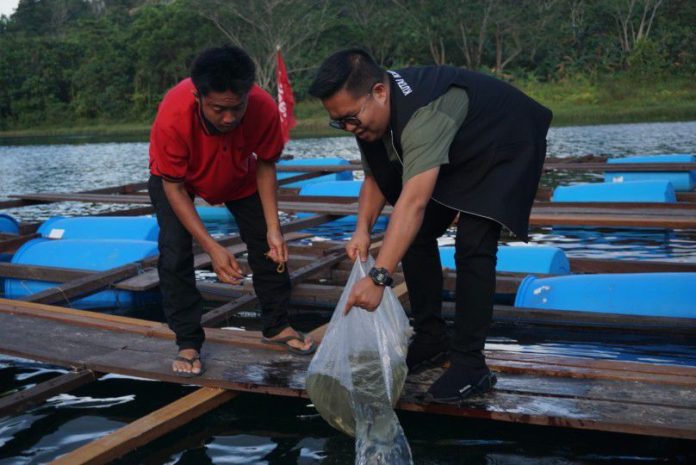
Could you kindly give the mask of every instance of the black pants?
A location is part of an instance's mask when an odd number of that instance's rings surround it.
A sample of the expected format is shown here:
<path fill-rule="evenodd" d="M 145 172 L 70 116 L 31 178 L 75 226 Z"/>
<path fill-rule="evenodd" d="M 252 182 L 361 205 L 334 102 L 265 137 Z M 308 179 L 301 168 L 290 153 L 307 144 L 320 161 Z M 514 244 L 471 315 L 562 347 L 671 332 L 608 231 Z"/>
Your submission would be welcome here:
<path fill-rule="evenodd" d="M 205 338 L 201 325 L 203 302 L 195 282 L 192 243 L 192 237 L 181 223 L 171 207 L 163 189 L 162 178 L 152 175 L 147 185 L 160 229 L 158 241 L 159 254 L 158 268 L 164 311 L 169 327 L 175 332 L 178 349 L 192 348 L 199 351 Z M 263 255 L 269 251 L 266 236 L 267 229 L 259 196 L 255 194 L 245 198 L 229 202 L 225 204 L 236 219 L 242 241 L 247 244 L 249 264 L 252 270 L 254 288 L 259 300 L 262 312 L 263 335 L 269 337 L 274 336 L 288 326 L 287 308 L 291 291 L 291 285 L 287 269 L 282 273 L 276 272 L 277 265 Z"/>
<path fill-rule="evenodd" d="M 475 368 L 483 366 L 485 361 L 482 351 L 491 322 L 496 282 L 496 254 L 502 226 L 493 220 L 461 213 L 457 225 L 455 262 L 457 267 L 455 330 L 450 345 L 452 363 Z M 402 260 L 405 278 L 408 288 L 412 314 L 414 318 L 415 342 L 436 343 L 447 339 L 446 325 L 442 315 L 442 300 L 443 278 L 437 240 L 454 220 L 457 212 L 432 201 L 427 206 L 422 227 Z"/>

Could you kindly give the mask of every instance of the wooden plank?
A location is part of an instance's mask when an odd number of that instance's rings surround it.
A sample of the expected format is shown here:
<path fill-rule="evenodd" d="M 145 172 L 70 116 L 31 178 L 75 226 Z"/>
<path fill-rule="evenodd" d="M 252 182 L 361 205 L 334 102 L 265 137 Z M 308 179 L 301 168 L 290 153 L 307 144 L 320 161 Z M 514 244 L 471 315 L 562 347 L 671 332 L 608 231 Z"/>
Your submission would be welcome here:
<path fill-rule="evenodd" d="M 237 392 L 221 389 L 204 387 L 123 427 L 71 452 L 60 457 L 51 463 L 55 465 L 98 465 L 108 463 L 139 447 L 144 445 L 164 435 L 219 406 L 237 396 Z"/>
<path fill-rule="evenodd" d="M 563 213 L 547 211 L 543 212 L 533 212 L 530 218 L 530 225 L 539 226 L 544 225 L 567 226 L 589 226 L 612 227 L 639 227 L 685 229 L 696 228 L 696 217 L 683 217 L 672 215 L 653 216 L 633 215 L 609 212 L 601 214 Z"/>
<path fill-rule="evenodd" d="M 0 417 L 18 413 L 43 402 L 47 399 L 59 394 L 73 390 L 96 379 L 95 373 L 89 370 L 81 370 L 63 374 L 25 390 L 14 393 L 0 398 Z"/>
<path fill-rule="evenodd" d="M 77 194 L 127 194 L 139 191 L 147 188 L 147 182 L 141 183 L 134 183 L 116 186 L 102 188 L 77 192 Z M 47 203 L 51 203 L 51 201 L 25 200 L 14 200 L 12 201 L 6 201 L 0 202 L 0 209 L 12 208 Z M 18 196 L 9 196 L 13 198 Z"/>
<path fill-rule="evenodd" d="M 277 185 L 282 186 L 305 180 L 317 178 L 330 173 L 326 172 L 312 172 L 308 173 L 303 173 L 286 178 L 277 180 Z"/>
<path fill-rule="evenodd" d="M 496 393 L 501 392 L 526 395 L 589 400 L 610 401 L 620 403 L 628 403 L 637 405 L 658 406 L 682 409 L 691 409 L 696 410 L 696 397 L 688 387 L 657 384 L 639 383 L 639 389 L 630 389 L 636 388 L 638 383 L 630 383 L 597 379 L 581 379 L 550 377 L 541 377 L 530 374 L 499 374 L 499 381 L 495 387 Z M 418 374 L 408 376 L 406 382 L 408 386 L 406 390 L 410 392 L 423 392 L 443 374 L 445 367 L 425 371 Z"/>
<path fill-rule="evenodd" d="M 95 273 L 88 270 L 81 270 L 69 268 L 53 267 L 16 264 L 6 263 L 0 262 L 0 276 L 5 278 L 24 279 L 41 281 L 64 282 L 84 277 Z"/>
<path fill-rule="evenodd" d="M 692 377 L 696 383 L 696 369 L 692 367 L 686 367 L 678 365 L 668 365 L 650 364 L 642 362 L 595 359 L 583 357 L 574 357 L 554 355 L 552 356 L 501 350 L 485 350 L 486 359 L 505 361 L 509 361 L 529 363 L 535 363 L 541 365 L 547 365 L 562 366 L 572 368 L 606 370 L 646 374 L 686 377 Z"/>
<path fill-rule="evenodd" d="M 696 170 L 696 163 L 635 163 L 611 164 L 604 162 L 575 162 L 571 160 L 559 159 L 565 161 L 552 161 L 544 164 L 544 171 L 558 170 L 577 171 L 636 172 L 679 172 Z M 330 172 L 359 171 L 363 169 L 360 165 L 337 165 L 333 166 L 321 165 L 307 165 L 301 166 L 277 165 L 277 171 L 282 172 L 289 171 L 296 172 L 300 171 L 305 172 Z"/>
<path fill-rule="evenodd" d="M 691 214 L 696 214 L 696 204 L 679 202 L 674 203 L 638 202 L 557 202 L 535 201 L 533 207 L 542 208 L 559 208 L 563 207 L 567 208 L 584 209 L 618 209 L 623 211 L 630 210 L 639 210 L 643 211 L 647 209 L 654 211 L 666 212 L 675 211 Z"/>
<path fill-rule="evenodd" d="M 0 252 L 14 251 L 26 242 L 32 239 L 40 237 L 39 234 L 33 233 L 17 236 L 13 238 L 3 239 L 5 240 L 0 241 Z"/>
<path fill-rule="evenodd" d="M 256 295 L 249 295 L 207 312 L 202 316 L 202 324 L 205 326 L 214 326 L 226 320 L 234 313 L 240 311 L 258 300 Z M 346 252 L 332 254 L 314 263 L 305 266 L 291 273 L 290 276 L 291 283 L 295 284 L 298 281 L 317 273 L 334 264 L 345 259 Z"/>
<path fill-rule="evenodd" d="M 611 371 L 613 377 L 620 379 L 624 371 L 633 374 L 656 376 L 656 382 L 667 380 L 681 385 L 687 378 L 696 384 L 696 367 L 651 364 L 639 362 L 608 360 L 595 360 L 586 358 L 530 354 L 513 351 L 486 350 L 487 356 L 498 361 L 502 371 L 507 367 L 516 372 L 519 365 L 505 365 L 509 362 L 534 365 L 539 369 L 553 371 L 559 376 L 573 376 L 571 368 L 586 370 L 577 372 L 583 375 L 595 370 L 604 375 Z M 32 303 L 0 299 L 0 313 L 28 317 L 43 319 L 80 326 L 107 329 L 111 328 L 119 331 L 169 339 L 173 339 L 173 333 L 161 323 L 132 318 Z M 248 347 L 260 347 L 266 349 L 277 349 L 260 343 L 250 344 L 248 339 L 256 340 L 259 333 L 218 330 L 206 328 L 207 338 L 213 341 L 230 344 L 243 344 Z M 672 377 L 660 380 L 660 376 Z"/>
<path fill-rule="evenodd" d="M 306 165 L 298 166 L 277 164 L 275 169 L 279 172 L 298 172 L 307 173 L 320 172 L 324 174 L 335 173 L 349 171 L 361 171 L 362 167 L 358 165 Z"/>
<path fill-rule="evenodd" d="M 578 226 L 637 227 L 696 228 L 696 215 L 690 214 L 692 210 L 662 211 L 658 206 L 649 211 L 644 210 L 637 214 L 627 213 L 619 208 L 581 207 L 563 206 L 559 204 L 552 207 L 533 207 L 530 224 L 535 225 L 573 225 Z M 26 194 L 21 197 L 30 200 L 102 202 L 113 203 L 149 203 L 149 198 L 141 195 L 109 195 L 87 194 Z M 328 205 L 319 203 L 301 202 L 286 202 L 282 201 L 278 203 L 280 210 L 292 212 L 311 212 L 338 215 L 352 215 L 357 213 L 357 204 L 338 204 Z M 382 214 L 388 215 L 392 210 L 387 206 Z"/>
<path fill-rule="evenodd" d="M 134 276 L 150 265 L 145 261 L 141 261 L 125 265 L 100 272 L 96 272 L 83 277 L 72 280 L 55 287 L 50 288 L 21 298 L 19 300 L 51 304 L 49 303 L 68 302 L 72 299 L 100 290 L 118 281 Z"/>
<path fill-rule="evenodd" d="M 544 164 L 544 171 L 558 170 L 569 171 L 593 171 L 616 172 L 683 172 L 696 170 L 696 163 L 632 163 L 612 164 L 604 162 L 588 162 L 584 163 L 570 162 L 548 162 Z"/>
<path fill-rule="evenodd" d="M 617 208 L 596 208 L 590 209 L 558 206 L 556 207 L 533 207 L 530 219 L 530 225 L 589 226 L 626 227 L 649 227 L 682 229 L 687 228 L 696 228 L 696 215 L 684 214 L 679 211 L 643 211 L 639 213 L 627 213 Z M 279 202 L 279 210 L 294 212 L 309 212 L 342 215 L 357 215 L 357 203 L 349 204 L 337 204 L 329 205 L 318 203 L 290 202 Z M 390 215 L 392 210 L 389 206 L 384 208 L 382 215 Z"/>
<path fill-rule="evenodd" d="M 647 405 L 639 399 L 644 384 L 627 383 L 622 381 L 603 382 L 603 392 L 588 386 L 583 394 L 580 382 L 595 383 L 591 380 L 558 379 L 558 383 L 548 382 L 541 393 L 529 394 L 524 387 L 517 388 L 513 380 L 523 375 L 500 373 L 501 384 L 506 387 L 482 398 L 471 399 L 460 408 L 451 406 L 421 405 L 411 400 L 418 392 L 411 383 L 399 407 L 411 410 L 533 424 L 548 424 L 576 428 L 694 439 L 696 435 L 695 419 L 692 407 L 695 398 L 694 381 L 685 389 L 668 387 L 673 393 L 680 392 L 684 398 L 661 396 L 659 402 L 670 401 L 669 405 Z M 39 357 L 48 358 L 55 364 L 78 362 L 91 369 L 190 384 L 190 379 L 179 378 L 171 373 L 166 360 L 171 358 L 169 342 L 141 336 L 125 334 L 116 335 L 106 331 L 97 331 L 86 339 L 87 330 L 70 333 L 69 328 L 61 329 L 60 324 L 53 324 L 58 350 L 40 350 L 46 329 L 35 321 L 23 321 L 17 317 L 12 320 L 0 317 L 0 330 L 6 331 L 9 325 L 13 326 L 7 337 L 0 338 L 0 351 L 26 357 L 27 348 L 32 347 L 40 351 Z M 193 379 L 198 384 L 244 391 L 289 396 L 305 396 L 303 376 L 310 358 L 269 350 L 230 349 L 228 345 L 209 341 L 204 348 L 207 370 L 203 377 Z M 626 388 L 634 394 L 625 401 L 609 400 L 618 397 Z"/>
<path fill-rule="evenodd" d="M 33 201 L 43 203 L 71 201 L 95 203 L 132 204 L 151 204 L 149 196 L 141 194 L 90 194 L 68 193 L 44 193 L 42 194 L 26 194 L 10 195 L 11 198 L 17 198 L 26 201 Z"/>
<path fill-rule="evenodd" d="M 598 328 L 626 332 L 645 332 L 649 333 L 658 332 L 685 335 L 696 335 L 696 318 L 682 318 L 660 317 L 606 313 L 559 310 L 546 310 L 498 305 L 494 305 L 494 319 L 499 322 L 518 324 L 528 324 L 532 323 L 552 327 L 570 327 L 580 329 L 594 329 Z M 446 301 L 443 305 L 443 314 L 454 314 L 454 304 Z"/>
<path fill-rule="evenodd" d="M 569 258 L 570 268 L 574 273 L 631 273 L 654 272 L 696 272 L 696 263 L 669 262 L 663 261 L 631 260 L 612 260 L 581 258 Z"/>

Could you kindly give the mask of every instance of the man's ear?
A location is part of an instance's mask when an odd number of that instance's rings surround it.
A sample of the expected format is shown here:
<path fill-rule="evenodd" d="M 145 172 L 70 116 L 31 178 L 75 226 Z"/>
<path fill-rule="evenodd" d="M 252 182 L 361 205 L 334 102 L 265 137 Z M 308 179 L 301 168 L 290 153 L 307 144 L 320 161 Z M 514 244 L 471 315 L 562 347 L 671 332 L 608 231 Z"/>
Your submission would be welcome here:
<path fill-rule="evenodd" d="M 373 97 L 382 104 L 387 100 L 388 96 L 388 87 L 382 82 L 378 82 L 380 83 L 375 84 L 372 90 Z"/>

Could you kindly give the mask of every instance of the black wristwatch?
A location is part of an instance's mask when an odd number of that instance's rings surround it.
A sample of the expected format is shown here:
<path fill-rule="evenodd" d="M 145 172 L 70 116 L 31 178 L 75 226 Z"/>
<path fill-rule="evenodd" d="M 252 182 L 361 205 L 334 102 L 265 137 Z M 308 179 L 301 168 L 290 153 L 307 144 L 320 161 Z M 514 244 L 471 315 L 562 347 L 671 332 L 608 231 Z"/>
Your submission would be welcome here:
<path fill-rule="evenodd" d="M 393 279 L 390 275 L 387 269 L 383 268 L 377 268 L 373 267 L 369 272 L 369 276 L 372 280 L 377 286 L 390 287 L 393 283 Z"/>

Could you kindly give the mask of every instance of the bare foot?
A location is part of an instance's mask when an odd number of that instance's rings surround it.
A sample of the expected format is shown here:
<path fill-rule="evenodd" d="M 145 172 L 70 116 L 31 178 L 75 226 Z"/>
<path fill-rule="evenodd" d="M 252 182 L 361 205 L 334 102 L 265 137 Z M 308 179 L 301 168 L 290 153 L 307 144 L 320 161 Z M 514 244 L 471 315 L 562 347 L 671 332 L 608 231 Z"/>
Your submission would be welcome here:
<path fill-rule="evenodd" d="M 175 359 L 172 365 L 172 370 L 176 373 L 186 373 L 194 375 L 199 375 L 202 369 L 202 365 L 199 357 L 199 353 L 194 349 L 183 349 L 178 352 L 179 358 Z M 184 359 L 190 360 L 190 362 L 185 360 Z"/>
<path fill-rule="evenodd" d="M 312 346 L 313 342 L 312 338 L 308 335 L 305 335 L 303 343 L 301 340 L 302 336 L 296 331 L 291 327 L 289 326 L 278 334 L 268 339 L 271 340 L 279 340 L 286 337 L 290 336 L 294 336 L 300 338 L 297 340 L 290 340 L 286 343 L 292 347 L 299 350 L 308 350 Z"/>

